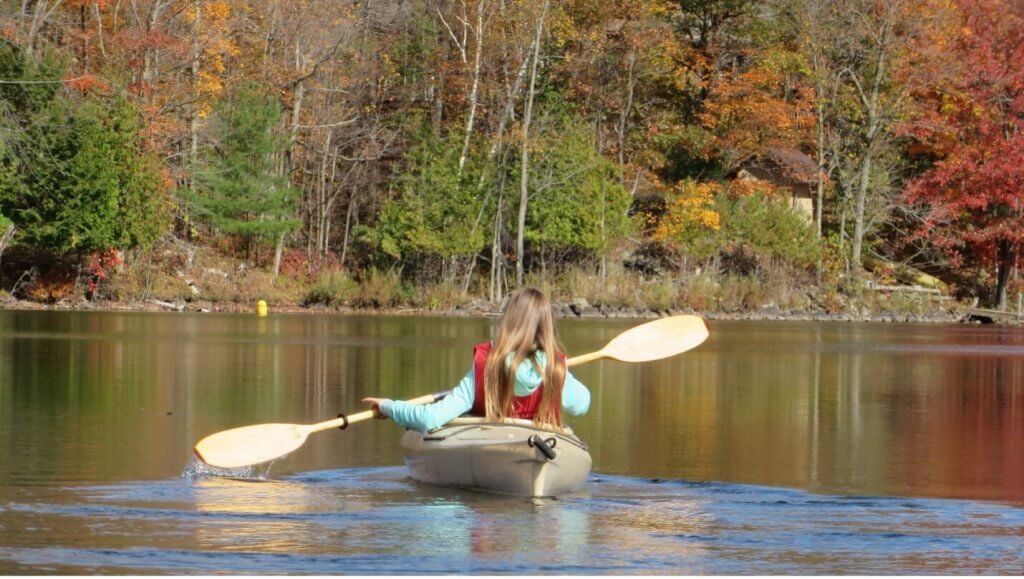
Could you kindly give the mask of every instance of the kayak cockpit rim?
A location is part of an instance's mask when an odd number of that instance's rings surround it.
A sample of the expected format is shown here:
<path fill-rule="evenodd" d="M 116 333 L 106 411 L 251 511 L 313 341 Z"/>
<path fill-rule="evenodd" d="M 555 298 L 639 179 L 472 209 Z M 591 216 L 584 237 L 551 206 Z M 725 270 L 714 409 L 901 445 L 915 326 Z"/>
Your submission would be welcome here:
<path fill-rule="evenodd" d="M 483 417 L 464 416 L 454 419 L 439 427 L 422 434 L 422 441 L 440 441 L 476 428 L 487 427 L 514 427 L 558 437 L 566 440 L 584 450 L 589 451 L 587 444 L 577 437 L 569 426 L 565 426 L 562 432 L 555 431 L 538 426 L 532 420 L 510 418 L 500 422 L 490 421 Z"/>

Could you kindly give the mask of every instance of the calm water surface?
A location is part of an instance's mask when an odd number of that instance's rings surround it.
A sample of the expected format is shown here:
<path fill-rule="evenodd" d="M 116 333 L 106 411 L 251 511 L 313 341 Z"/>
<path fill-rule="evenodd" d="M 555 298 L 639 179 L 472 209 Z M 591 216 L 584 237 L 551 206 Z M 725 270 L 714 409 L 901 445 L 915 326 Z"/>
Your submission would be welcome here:
<path fill-rule="evenodd" d="M 591 412 L 571 424 L 591 446 L 595 473 L 583 492 L 554 500 L 526 499 L 436 488 L 410 481 L 401 461 L 398 426 L 382 421 L 314 435 L 301 450 L 241 480 L 206 476 L 190 462 L 191 446 L 206 433 L 240 425 L 267 421 L 314 422 L 359 409 L 362 396 L 410 397 L 451 387 L 469 369 L 471 345 L 491 337 L 492 320 L 396 317 L 28 312 L 0 312 L 0 573 L 636 573 L 760 573 L 1024 573 L 1024 331 L 972 326 L 710 322 L 711 338 L 698 349 L 673 359 L 637 365 L 601 361 L 573 371 L 594 393 Z M 560 321 L 561 337 L 571 354 L 595 350 L 635 322 Z"/>

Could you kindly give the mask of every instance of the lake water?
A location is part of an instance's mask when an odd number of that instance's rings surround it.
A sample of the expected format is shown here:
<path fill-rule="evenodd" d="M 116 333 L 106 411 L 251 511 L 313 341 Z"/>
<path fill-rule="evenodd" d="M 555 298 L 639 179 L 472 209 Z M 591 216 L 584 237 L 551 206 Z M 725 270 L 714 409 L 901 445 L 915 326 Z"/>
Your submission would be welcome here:
<path fill-rule="evenodd" d="M 595 471 L 583 492 L 556 499 L 527 499 L 432 487 L 408 480 L 398 443 L 401 428 L 382 420 L 313 435 L 302 449 L 243 480 L 202 476 L 190 461 L 192 444 L 210 432 L 258 422 L 314 422 L 361 409 L 360 398 L 370 395 L 405 398 L 452 387 L 469 369 L 471 345 L 490 337 L 495 320 L 458 318 L 154 313 L 0 312 L 0 573 L 214 573 L 423 574 L 442 573 L 595 574 L 1024 573 L 1024 333 L 1020 329 L 975 326 L 773 322 L 709 322 L 711 336 L 704 346 L 676 358 L 643 364 L 596 362 L 573 370 L 594 394 L 590 413 L 569 423 L 591 447 Z M 560 337 L 571 355 L 593 351 L 638 321 L 559 321 Z"/>

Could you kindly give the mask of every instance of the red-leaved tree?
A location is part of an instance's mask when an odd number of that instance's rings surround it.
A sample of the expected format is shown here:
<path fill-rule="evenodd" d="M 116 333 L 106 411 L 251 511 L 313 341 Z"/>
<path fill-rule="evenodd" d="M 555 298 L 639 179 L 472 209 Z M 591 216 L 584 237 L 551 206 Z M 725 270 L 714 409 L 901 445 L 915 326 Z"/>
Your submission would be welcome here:
<path fill-rule="evenodd" d="M 906 126 L 907 132 L 929 147 L 937 159 L 933 168 L 909 184 L 906 192 L 909 201 L 925 206 L 925 232 L 937 245 L 947 251 L 955 265 L 973 264 L 996 269 L 995 301 L 1000 308 L 1006 308 L 1008 282 L 1024 246 L 1024 0 L 959 0 L 963 17 L 963 29 L 948 62 L 957 69 L 953 79 L 930 94 L 933 107 Z"/>

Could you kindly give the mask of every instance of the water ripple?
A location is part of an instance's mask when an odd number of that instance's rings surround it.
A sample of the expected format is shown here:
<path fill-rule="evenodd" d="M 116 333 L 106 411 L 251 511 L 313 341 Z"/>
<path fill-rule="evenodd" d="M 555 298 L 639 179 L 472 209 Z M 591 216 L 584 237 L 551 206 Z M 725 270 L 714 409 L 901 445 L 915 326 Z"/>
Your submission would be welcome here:
<path fill-rule="evenodd" d="M 996 503 L 922 498 L 820 495 L 797 490 L 734 484 L 596 475 L 585 492 L 557 500 L 536 500 L 438 488 L 411 482 L 401 467 L 309 471 L 279 480 L 254 481 L 208 478 L 65 487 L 61 501 L 33 500 L 31 496 L 1 505 L 6 523 L 0 533 L 0 571 L 11 573 L 125 573 L 510 574 L 664 574 L 1009 573 L 1023 569 L 1024 509 Z M 41 548 L 40 534 L 48 535 L 47 546 Z"/>

